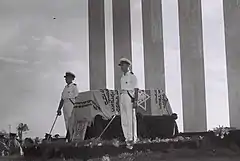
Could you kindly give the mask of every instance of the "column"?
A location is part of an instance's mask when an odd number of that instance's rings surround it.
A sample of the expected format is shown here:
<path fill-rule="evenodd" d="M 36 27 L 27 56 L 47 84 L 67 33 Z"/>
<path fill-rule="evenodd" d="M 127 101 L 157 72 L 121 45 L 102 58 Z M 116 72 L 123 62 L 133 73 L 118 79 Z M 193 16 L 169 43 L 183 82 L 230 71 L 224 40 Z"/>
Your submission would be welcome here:
<path fill-rule="evenodd" d="M 240 129 L 240 1 L 238 0 L 223 0 L 224 12 L 225 34 L 226 54 L 227 68 L 228 90 L 229 104 L 230 126 L 233 127 Z"/>
<path fill-rule="evenodd" d="M 125 57 L 129 59 L 130 60 L 132 60 L 131 47 L 131 38 L 130 9 L 130 0 L 112 0 L 113 18 L 113 34 L 114 54 L 114 67 L 115 89 L 120 89 L 120 79 L 122 74 L 120 69 L 118 66 L 120 58 Z"/>
<path fill-rule="evenodd" d="M 183 113 L 184 131 L 187 132 L 196 132 L 203 131 L 207 130 L 206 109 L 205 86 L 204 66 L 203 49 L 202 23 L 201 6 L 201 0 L 178 0 L 179 18 L 180 47 L 181 65 L 181 70 L 182 92 Z"/>
<path fill-rule="evenodd" d="M 106 70 L 105 49 L 105 29 L 104 0 L 89 0 L 88 3 L 88 7 L 89 35 L 89 61 L 90 81 L 90 90 L 94 90 L 106 88 Z"/>
<path fill-rule="evenodd" d="M 145 81 L 145 88 L 148 89 L 155 89 L 160 88 L 164 90 L 165 92 L 165 79 L 164 58 L 163 37 L 162 16 L 162 0 L 142 0 L 142 11 L 143 33 L 143 39 L 144 55 L 144 59 Z"/>

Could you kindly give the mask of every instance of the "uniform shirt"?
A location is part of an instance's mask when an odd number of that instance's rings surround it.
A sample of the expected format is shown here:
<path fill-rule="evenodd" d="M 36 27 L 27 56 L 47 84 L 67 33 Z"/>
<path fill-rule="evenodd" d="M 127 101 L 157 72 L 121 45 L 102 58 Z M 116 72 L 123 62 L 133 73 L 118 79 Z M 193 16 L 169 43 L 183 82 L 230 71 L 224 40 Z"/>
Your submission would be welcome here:
<path fill-rule="evenodd" d="M 78 95 L 78 89 L 76 84 L 75 83 L 71 83 L 71 84 L 65 86 L 64 90 L 63 90 L 61 98 L 65 101 L 71 99 L 73 101 L 75 101 L 75 99 Z"/>
<path fill-rule="evenodd" d="M 128 71 L 128 72 L 122 75 L 121 80 L 121 89 L 124 90 L 128 90 L 133 91 L 135 87 L 136 89 L 137 87 L 137 79 L 136 77 L 132 72 Z"/>
<path fill-rule="evenodd" d="M 10 147 L 14 148 L 18 148 L 21 147 L 19 141 L 17 139 L 13 139 L 9 141 L 9 147 L 12 148 Z"/>

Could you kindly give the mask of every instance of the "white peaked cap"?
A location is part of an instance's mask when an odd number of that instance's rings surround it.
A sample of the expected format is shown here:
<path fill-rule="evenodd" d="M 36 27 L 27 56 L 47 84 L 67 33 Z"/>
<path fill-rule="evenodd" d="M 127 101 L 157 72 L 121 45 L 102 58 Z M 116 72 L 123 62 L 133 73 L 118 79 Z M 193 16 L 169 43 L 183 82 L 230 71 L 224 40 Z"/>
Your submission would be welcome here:
<path fill-rule="evenodd" d="M 64 77 L 71 76 L 75 78 L 75 74 L 71 72 L 66 72 Z"/>
<path fill-rule="evenodd" d="M 122 62 L 128 63 L 130 66 L 132 64 L 130 60 L 126 58 L 121 58 L 119 62 L 119 64 L 120 66 Z"/>

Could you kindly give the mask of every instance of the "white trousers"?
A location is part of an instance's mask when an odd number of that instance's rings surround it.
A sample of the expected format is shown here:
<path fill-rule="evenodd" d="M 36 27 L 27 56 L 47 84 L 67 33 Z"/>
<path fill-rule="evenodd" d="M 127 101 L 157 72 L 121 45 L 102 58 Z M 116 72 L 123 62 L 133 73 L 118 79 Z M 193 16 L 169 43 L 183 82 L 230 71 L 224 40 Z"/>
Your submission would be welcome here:
<path fill-rule="evenodd" d="M 68 130 L 69 126 L 69 123 L 73 108 L 73 106 L 74 106 L 70 100 L 64 100 L 63 111 L 65 123 L 66 130 Z"/>
<path fill-rule="evenodd" d="M 125 139 L 125 141 L 136 141 L 137 139 L 137 126 L 136 115 L 135 110 L 133 110 L 132 104 L 130 96 L 126 93 L 122 94 L 121 93 L 120 100 L 120 105 L 121 119 L 121 123 L 123 132 Z M 134 124 L 134 128 L 133 130 L 133 126 Z M 134 139 L 133 137 L 134 135 Z"/>

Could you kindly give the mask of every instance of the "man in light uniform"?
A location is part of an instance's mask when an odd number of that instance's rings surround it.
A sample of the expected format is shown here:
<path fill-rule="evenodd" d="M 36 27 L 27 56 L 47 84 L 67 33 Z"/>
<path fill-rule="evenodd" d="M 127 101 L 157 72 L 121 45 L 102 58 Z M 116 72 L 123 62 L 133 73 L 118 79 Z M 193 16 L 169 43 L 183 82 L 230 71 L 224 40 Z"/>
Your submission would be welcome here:
<path fill-rule="evenodd" d="M 71 116 L 75 101 L 75 99 L 78 95 L 78 90 L 77 85 L 72 81 L 75 79 L 75 75 L 74 74 L 70 72 L 66 72 L 65 77 L 66 84 L 67 84 L 64 89 L 62 93 L 61 99 L 59 105 L 57 112 L 57 115 L 61 116 L 61 109 L 63 108 L 64 119 L 65 121 L 65 125 L 67 132 L 66 138 L 69 142 L 70 140 L 69 125 L 69 121 Z"/>
<path fill-rule="evenodd" d="M 131 61 L 125 58 L 121 58 L 120 61 L 119 66 L 120 66 L 123 73 L 122 77 L 121 78 L 121 90 L 120 103 L 121 121 L 122 129 L 124 134 L 125 140 L 127 144 L 127 147 L 132 149 L 132 145 L 131 144 L 137 140 L 137 128 L 136 115 L 133 109 L 133 104 L 132 100 L 134 97 L 134 89 L 137 88 L 137 79 L 135 75 L 129 70 L 130 64 L 131 66 Z M 134 126 L 134 130 L 133 128 Z"/>
<path fill-rule="evenodd" d="M 9 137 L 10 135 L 9 144 L 8 142 L 10 150 L 10 155 L 17 154 L 23 155 L 23 150 L 20 143 L 17 139 L 17 134 L 15 133 L 10 133 Z"/>

